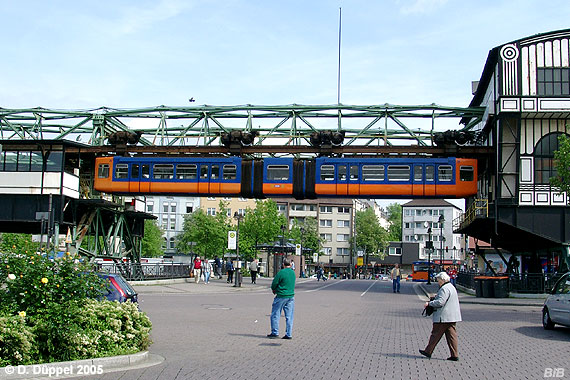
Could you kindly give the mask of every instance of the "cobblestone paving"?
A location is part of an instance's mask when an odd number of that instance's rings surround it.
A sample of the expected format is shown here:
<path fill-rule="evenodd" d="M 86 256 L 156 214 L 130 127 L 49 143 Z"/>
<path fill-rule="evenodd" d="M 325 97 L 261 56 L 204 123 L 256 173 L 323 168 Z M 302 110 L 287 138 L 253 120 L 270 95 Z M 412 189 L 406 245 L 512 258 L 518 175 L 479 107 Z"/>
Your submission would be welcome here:
<path fill-rule="evenodd" d="M 429 360 L 419 355 L 418 350 L 425 347 L 431 330 L 431 318 L 420 317 L 423 304 L 417 284 L 403 282 L 401 294 L 393 294 L 390 282 L 365 280 L 330 280 L 325 283 L 309 280 L 297 285 L 293 340 L 267 339 L 272 294 L 266 289 L 246 291 L 211 292 L 198 294 L 184 291 L 184 285 L 171 292 L 140 289 L 141 307 L 153 321 L 153 343 L 149 352 L 165 357 L 165 363 L 144 369 L 110 373 L 89 379 L 203 379 L 498 379 L 543 379 L 547 368 L 563 368 L 565 378 L 570 378 L 570 329 L 559 327 L 552 331 L 544 331 L 541 325 L 541 309 L 537 306 L 514 306 L 462 304 L 463 322 L 458 324 L 460 362 L 445 361 L 450 354 L 443 338 Z M 282 319 L 281 336 L 285 327 Z M 267 279 L 262 284 L 268 285 Z"/>

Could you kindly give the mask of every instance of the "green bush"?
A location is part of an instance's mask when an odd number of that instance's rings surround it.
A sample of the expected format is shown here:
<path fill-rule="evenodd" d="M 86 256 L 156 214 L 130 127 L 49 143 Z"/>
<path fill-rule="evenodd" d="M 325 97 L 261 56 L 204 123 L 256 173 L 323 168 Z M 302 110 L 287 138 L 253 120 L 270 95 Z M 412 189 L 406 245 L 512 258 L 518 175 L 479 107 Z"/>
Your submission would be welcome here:
<path fill-rule="evenodd" d="M 102 287 L 106 286 L 103 280 L 96 275 L 89 264 L 67 254 L 63 257 L 52 260 L 41 254 L 27 252 L 0 254 L 0 365 L 12 365 L 83 359 L 132 353 L 147 349 L 151 342 L 149 337 L 151 322 L 145 314 L 139 311 L 137 305 L 130 302 L 122 303 L 100 300 Z"/>

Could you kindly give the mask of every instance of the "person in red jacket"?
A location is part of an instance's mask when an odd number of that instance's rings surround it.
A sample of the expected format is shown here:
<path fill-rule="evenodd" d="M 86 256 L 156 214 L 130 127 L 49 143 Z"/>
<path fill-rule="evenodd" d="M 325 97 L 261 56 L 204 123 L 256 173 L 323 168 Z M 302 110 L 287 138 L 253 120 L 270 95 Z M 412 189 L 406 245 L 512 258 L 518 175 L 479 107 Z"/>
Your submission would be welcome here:
<path fill-rule="evenodd" d="M 197 256 L 194 261 L 193 269 L 193 273 L 195 281 L 195 283 L 199 283 L 200 278 L 201 274 L 202 264 L 201 260 L 199 256 Z"/>

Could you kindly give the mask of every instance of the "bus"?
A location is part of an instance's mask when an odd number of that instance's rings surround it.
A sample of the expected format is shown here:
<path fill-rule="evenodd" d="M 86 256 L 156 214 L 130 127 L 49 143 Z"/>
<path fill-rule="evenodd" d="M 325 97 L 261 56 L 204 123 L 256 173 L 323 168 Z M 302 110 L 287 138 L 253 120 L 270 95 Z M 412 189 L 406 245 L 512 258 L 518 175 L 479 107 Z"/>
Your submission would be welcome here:
<path fill-rule="evenodd" d="M 412 263 L 412 281 L 419 282 L 427 282 L 428 278 L 428 273 L 431 267 L 432 277 L 435 270 L 435 263 L 426 261 L 417 261 Z"/>

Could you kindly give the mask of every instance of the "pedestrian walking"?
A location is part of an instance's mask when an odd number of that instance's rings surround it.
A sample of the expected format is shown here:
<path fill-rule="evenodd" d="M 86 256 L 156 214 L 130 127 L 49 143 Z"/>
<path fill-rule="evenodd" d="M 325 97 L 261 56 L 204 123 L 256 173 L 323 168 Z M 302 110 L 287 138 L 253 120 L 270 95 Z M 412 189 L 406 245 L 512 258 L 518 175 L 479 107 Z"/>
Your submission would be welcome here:
<path fill-rule="evenodd" d="M 393 282 L 393 292 L 396 293 L 396 292 L 400 293 L 400 285 L 401 273 L 400 269 L 399 264 L 396 264 L 394 268 L 392 269 L 391 274 L 391 278 Z"/>
<path fill-rule="evenodd" d="M 193 272 L 195 283 L 199 283 L 200 277 L 202 275 L 201 270 L 202 263 L 200 258 L 201 257 L 197 256 L 194 261 Z"/>
<path fill-rule="evenodd" d="M 211 274 L 213 267 L 212 269 L 212 265 L 209 261 L 209 260 L 206 259 L 202 261 L 202 270 L 204 278 L 204 283 L 208 285 L 209 281 Z"/>
<path fill-rule="evenodd" d="M 321 270 L 321 268 L 319 267 L 316 268 L 317 281 L 320 281 L 322 275 Z"/>
<path fill-rule="evenodd" d="M 256 279 L 258 271 L 258 259 L 254 259 L 250 264 L 249 267 L 251 275 L 251 282 L 252 284 L 256 284 Z"/>
<path fill-rule="evenodd" d="M 282 310 L 284 314 L 286 322 L 286 332 L 282 339 L 292 339 L 293 318 L 294 310 L 294 301 L 295 273 L 291 268 L 291 261 L 287 258 L 283 260 L 283 269 L 280 270 L 275 277 L 272 283 L 271 288 L 275 297 L 273 302 L 270 320 L 271 326 L 271 333 L 267 335 L 270 338 L 277 338 L 279 335 L 279 323 Z"/>
<path fill-rule="evenodd" d="M 214 260 L 215 260 L 215 268 L 216 274 L 218 277 L 218 279 L 222 279 L 222 263 L 219 257 L 216 256 Z"/>
<path fill-rule="evenodd" d="M 229 257 L 226 262 L 227 279 L 227 283 L 231 283 L 233 280 L 234 267 L 233 263 Z"/>
<path fill-rule="evenodd" d="M 444 334 L 445 334 L 451 356 L 446 360 L 458 361 L 458 341 L 456 327 L 456 323 L 462 320 L 457 292 L 455 288 L 450 282 L 450 278 L 448 274 L 444 272 L 440 272 L 435 277 L 440 287 L 434 300 L 425 303 L 424 307 L 430 306 L 434 308 L 433 317 L 433 325 L 431 335 L 427 347 L 423 350 L 418 351 L 423 355 L 430 358 L 436 346 Z"/>

